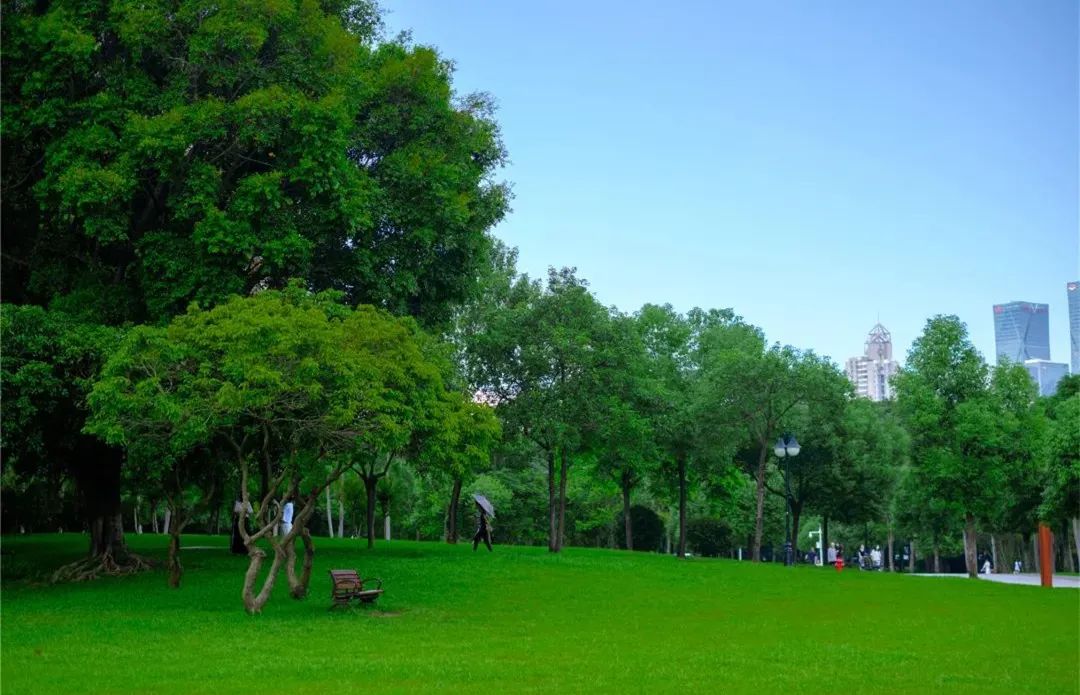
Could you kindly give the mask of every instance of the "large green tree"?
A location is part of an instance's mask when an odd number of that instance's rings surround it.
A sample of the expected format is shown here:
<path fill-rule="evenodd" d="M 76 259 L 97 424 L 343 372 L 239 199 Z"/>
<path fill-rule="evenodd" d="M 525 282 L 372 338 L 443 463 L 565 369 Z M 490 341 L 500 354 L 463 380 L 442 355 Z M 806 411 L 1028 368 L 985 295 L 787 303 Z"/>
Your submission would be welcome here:
<path fill-rule="evenodd" d="M 916 339 L 908 355 L 907 364 L 894 379 L 898 408 L 912 437 L 912 462 L 919 499 L 949 516 L 963 520 L 966 565 L 969 576 L 977 576 L 976 521 L 990 519 L 1001 502 L 1008 477 L 1008 446 L 1010 413 L 1005 408 L 1007 401 L 992 389 L 987 366 L 968 338 L 966 326 L 956 316 L 937 316 L 928 321 L 923 333 Z"/>
<path fill-rule="evenodd" d="M 661 457 L 653 427 L 653 419 L 657 406 L 658 385 L 651 370 L 637 318 L 615 313 L 612 317 L 611 339 L 602 345 L 596 394 L 597 416 L 591 445 L 596 461 L 595 471 L 618 484 L 621 495 L 625 549 L 634 550 L 631 495 L 655 470 Z"/>
<path fill-rule="evenodd" d="M 767 473 L 776 439 L 783 433 L 785 421 L 797 406 L 821 400 L 842 398 L 842 392 L 825 384 L 836 382 L 835 368 L 827 360 L 809 352 L 803 352 L 789 346 L 768 345 L 761 330 L 740 321 L 706 333 L 701 342 L 705 411 L 718 428 L 724 429 L 753 450 L 753 460 L 749 467 L 755 483 L 756 506 L 752 558 L 759 562 L 761 555 Z"/>
<path fill-rule="evenodd" d="M 610 334 L 610 317 L 572 269 L 550 270 L 546 284 L 537 283 L 524 276 L 514 278 L 500 300 L 486 306 L 471 321 L 482 329 L 470 329 L 467 340 L 471 377 L 489 402 L 494 403 L 509 432 L 532 443 L 547 462 L 549 551 L 560 552 L 565 534 L 566 496 L 569 470 L 574 457 L 585 450 L 596 425 L 599 364 Z"/>
<path fill-rule="evenodd" d="M 377 40 L 374 4 L 324 1 L 143 3 L 130 0 L 99 0 L 95 2 L 8 3 L 4 6 L 2 66 L 4 71 L 3 290 L 6 301 L 46 303 L 60 297 L 91 305 L 103 320 L 168 318 L 192 301 L 211 302 L 258 287 L 281 286 L 291 277 L 305 277 L 314 289 L 339 288 L 353 303 L 367 302 L 433 322 L 444 321 L 451 306 L 467 296 L 490 246 L 486 232 L 506 211 L 507 189 L 490 178 L 505 157 L 488 97 L 454 96 L 451 64 L 429 48 Z"/>

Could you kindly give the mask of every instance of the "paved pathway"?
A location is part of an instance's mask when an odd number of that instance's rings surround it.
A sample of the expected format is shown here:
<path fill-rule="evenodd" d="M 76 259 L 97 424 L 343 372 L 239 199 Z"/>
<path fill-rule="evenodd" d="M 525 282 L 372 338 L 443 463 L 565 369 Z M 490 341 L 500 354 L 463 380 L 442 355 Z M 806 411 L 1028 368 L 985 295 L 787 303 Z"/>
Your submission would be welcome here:
<path fill-rule="evenodd" d="M 979 579 L 1001 583 L 1038 586 L 1040 582 L 1040 575 L 1028 573 L 1024 574 L 978 574 Z M 1080 576 L 1053 575 L 1053 588 L 1067 588 L 1080 589 Z M 913 576 L 929 577 L 966 578 L 966 574 L 931 573 L 927 574 L 917 574 Z"/>

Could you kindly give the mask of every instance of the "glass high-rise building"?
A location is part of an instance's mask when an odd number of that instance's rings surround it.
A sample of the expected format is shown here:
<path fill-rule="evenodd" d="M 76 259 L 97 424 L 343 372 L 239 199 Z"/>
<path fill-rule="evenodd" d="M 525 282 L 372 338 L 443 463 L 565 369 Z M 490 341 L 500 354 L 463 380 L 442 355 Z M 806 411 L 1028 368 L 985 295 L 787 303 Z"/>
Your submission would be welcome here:
<path fill-rule="evenodd" d="M 993 306 L 997 360 L 1000 364 L 1005 358 L 1014 363 L 1021 363 L 1029 359 L 1050 360 L 1048 304 L 1015 301 Z"/>
<path fill-rule="evenodd" d="M 1058 384 L 1062 379 L 1069 374 L 1069 365 L 1062 363 L 1057 363 L 1039 359 L 1024 361 L 1024 365 L 1037 387 L 1040 396 L 1051 396 L 1056 393 Z"/>
<path fill-rule="evenodd" d="M 1067 282 L 1068 310 L 1069 314 L 1071 359 L 1071 370 L 1073 374 L 1080 374 L 1080 281 Z"/>

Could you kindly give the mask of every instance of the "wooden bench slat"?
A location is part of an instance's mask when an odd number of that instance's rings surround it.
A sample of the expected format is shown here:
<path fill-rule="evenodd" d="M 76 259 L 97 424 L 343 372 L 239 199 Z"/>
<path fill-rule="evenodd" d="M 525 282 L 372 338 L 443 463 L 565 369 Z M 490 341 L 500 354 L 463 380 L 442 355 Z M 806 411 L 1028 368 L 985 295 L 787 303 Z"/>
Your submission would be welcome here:
<path fill-rule="evenodd" d="M 355 599 L 368 603 L 374 602 L 383 592 L 381 585 L 381 580 L 375 579 L 369 580 L 378 582 L 379 588 L 365 590 L 363 586 L 364 582 L 357 570 L 339 569 L 330 571 L 332 582 L 332 591 L 331 595 L 334 605 L 347 605 L 350 600 Z"/>

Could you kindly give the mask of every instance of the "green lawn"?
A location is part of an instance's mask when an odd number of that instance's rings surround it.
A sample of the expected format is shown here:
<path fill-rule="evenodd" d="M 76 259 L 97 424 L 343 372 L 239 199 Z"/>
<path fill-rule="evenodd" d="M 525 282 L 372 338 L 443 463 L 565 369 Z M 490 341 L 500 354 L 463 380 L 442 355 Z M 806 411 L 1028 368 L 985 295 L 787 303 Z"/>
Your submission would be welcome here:
<path fill-rule="evenodd" d="M 554 557 L 541 548 L 497 547 L 494 553 L 432 543 L 392 542 L 367 552 L 357 540 L 318 540 L 312 596 L 302 602 L 288 599 L 283 578 L 262 616 L 246 616 L 240 602 L 240 583 L 247 560 L 227 554 L 225 537 L 185 536 L 187 546 L 215 546 L 185 551 L 186 576 L 181 590 L 167 588 L 163 571 L 76 585 L 48 586 L 17 578 L 39 573 L 79 554 L 83 537 L 70 535 L 4 539 L 0 681 L 3 693 L 273 693 L 470 691 L 474 693 L 584 691 L 928 692 L 932 691 L 1077 693 L 1080 673 L 1080 591 L 1004 585 L 956 579 L 925 578 L 696 559 L 682 562 L 666 556 L 571 548 Z M 384 579 L 386 592 L 376 608 L 329 612 L 328 568 L 351 567 Z M 144 535 L 129 538 L 135 549 L 160 559 L 165 537 Z"/>

